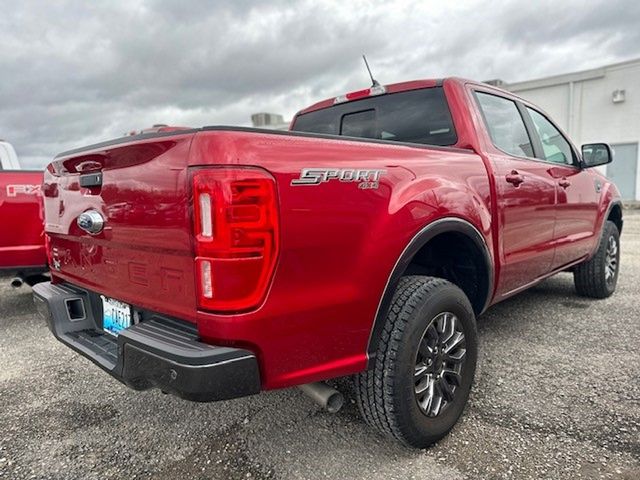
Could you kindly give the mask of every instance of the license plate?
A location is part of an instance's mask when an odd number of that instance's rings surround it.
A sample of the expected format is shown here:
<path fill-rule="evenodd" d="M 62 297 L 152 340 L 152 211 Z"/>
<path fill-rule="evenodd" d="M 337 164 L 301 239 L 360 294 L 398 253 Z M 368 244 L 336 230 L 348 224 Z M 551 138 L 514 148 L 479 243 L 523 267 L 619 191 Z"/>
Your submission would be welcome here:
<path fill-rule="evenodd" d="M 127 304 L 101 295 L 103 310 L 103 329 L 108 333 L 117 336 L 121 330 L 125 329 L 131 326 L 131 307 Z"/>

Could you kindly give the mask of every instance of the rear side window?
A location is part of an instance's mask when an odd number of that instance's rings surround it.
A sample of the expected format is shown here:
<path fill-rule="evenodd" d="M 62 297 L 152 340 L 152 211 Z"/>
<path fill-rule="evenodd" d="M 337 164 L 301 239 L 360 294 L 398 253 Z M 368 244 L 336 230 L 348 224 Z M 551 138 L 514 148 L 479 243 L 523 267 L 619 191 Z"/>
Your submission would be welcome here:
<path fill-rule="evenodd" d="M 505 98 L 479 92 L 475 92 L 476 97 L 480 106 L 482 112 L 491 138 L 495 146 L 506 153 L 516 156 L 534 158 L 533 150 L 531 141 L 526 130 L 524 122 L 515 103 Z"/>
<path fill-rule="evenodd" d="M 291 130 L 296 131 L 393 141 L 444 146 L 456 144 L 457 138 L 449 109 L 442 86 L 383 95 L 345 103 L 298 116 Z"/>

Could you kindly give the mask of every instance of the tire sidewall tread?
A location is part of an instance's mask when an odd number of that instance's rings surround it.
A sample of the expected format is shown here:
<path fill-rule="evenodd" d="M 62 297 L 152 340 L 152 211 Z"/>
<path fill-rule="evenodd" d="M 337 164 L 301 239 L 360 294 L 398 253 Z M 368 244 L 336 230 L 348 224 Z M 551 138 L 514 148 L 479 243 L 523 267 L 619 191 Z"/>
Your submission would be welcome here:
<path fill-rule="evenodd" d="M 577 293 L 582 296 L 600 299 L 606 298 L 612 295 L 615 291 L 620 269 L 620 235 L 617 227 L 612 221 L 606 221 L 597 249 L 592 258 L 578 265 L 574 270 L 574 283 Z M 605 269 L 608 241 L 611 236 L 613 236 L 618 246 L 617 258 L 618 262 L 615 274 L 614 281 L 610 284 L 606 282 L 605 273 Z"/>
<path fill-rule="evenodd" d="M 477 358 L 477 335 L 473 310 L 465 294 L 457 287 L 444 279 L 415 275 L 401 278 L 392 300 L 372 368 L 356 376 L 355 382 L 359 408 L 365 420 L 387 436 L 393 437 L 408 445 L 421 448 L 428 446 L 446 435 L 455 424 L 462 413 L 472 384 Z M 462 385 L 456 389 L 454 401 L 441 414 L 434 418 L 428 417 L 421 412 L 415 400 L 413 377 L 417 347 L 428 324 L 435 316 L 444 311 L 452 311 L 462 323 L 465 335 L 467 354 L 463 369 Z"/>

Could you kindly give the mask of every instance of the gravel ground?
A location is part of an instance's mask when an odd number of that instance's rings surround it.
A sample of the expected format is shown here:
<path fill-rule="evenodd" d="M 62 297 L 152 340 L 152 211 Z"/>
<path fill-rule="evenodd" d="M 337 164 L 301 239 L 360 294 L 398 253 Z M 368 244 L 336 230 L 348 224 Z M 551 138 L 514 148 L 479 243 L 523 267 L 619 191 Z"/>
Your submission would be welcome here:
<path fill-rule="evenodd" d="M 89 362 L 54 340 L 34 310 L 29 287 L 11 291 L 7 278 L 0 278 L 0 478 L 86 479 L 297 478 L 473 479 L 484 478 L 597 478 L 640 479 L 640 222 L 640 211 L 628 211 L 622 241 L 622 268 L 617 294 L 601 302 L 575 296 L 571 274 L 561 274 L 489 310 L 478 322 L 481 348 L 480 369 L 466 413 L 450 435 L 436 446 L 423 451 L 408 450 L 376 435 L 361 421 L 352 398 L 336 416 L 321 411 L 296 389 L 271 392 L 248 398 L 212 404 L 192 404 L 154 391 L 139 393 L 128 390 Z M 352 397 L 347 380 L 338 383 Z"/>

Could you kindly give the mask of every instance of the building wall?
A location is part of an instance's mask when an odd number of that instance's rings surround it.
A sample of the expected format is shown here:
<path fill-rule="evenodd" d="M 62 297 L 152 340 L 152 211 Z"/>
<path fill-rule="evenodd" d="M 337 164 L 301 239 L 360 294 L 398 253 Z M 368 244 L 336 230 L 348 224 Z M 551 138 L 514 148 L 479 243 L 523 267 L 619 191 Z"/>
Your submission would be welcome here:
<path fill-rule="evenodd" d="M 513 91 L 519 95 L 544 109 L 554 120 L 562 128 L 568 133 L 568 84 L 563 84 L 559 85 L 554 85 L 528 90 L 523 92 Z"/>
<path fill-rule="evenodd" d="M 289 122 L 285 122 L 282 115 L 278 114 L 271 113 L 265 112 L 259 112 L 251 115 L 252 125 L 253 127 L 266 129 L 277 130 L 288 130 Z"/>
<path fill-rule="evenodd" d="M 540 106 L 568 133 L 576 145 L 594 142 L 605 142 L 613 145 L 618 144 L 640 143 L 640 59 L 588 71 L 505 85 L 507 89 Z M 636 158 L 635 173 L 631 164 L 626 167 L 626 175 L 635 175 L 635 199 L 640 201 L 640 158 Z M 615 90 L 625 90 L 625 102 L 615 103 L 611 100 Z M 617 174 L 625 174 L 617 168 Z M 606 167 L 601 167 L 602 172 L 606 172 Z"/>

